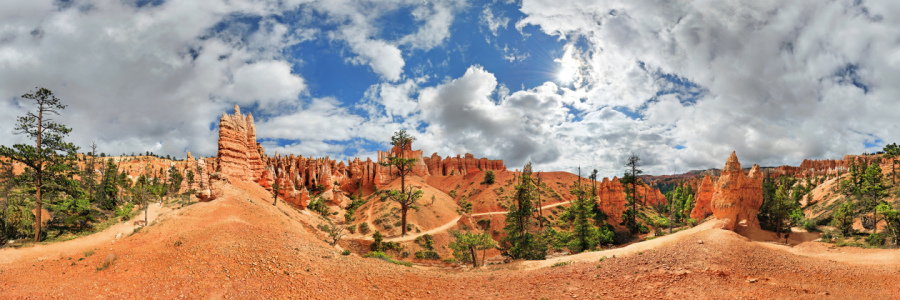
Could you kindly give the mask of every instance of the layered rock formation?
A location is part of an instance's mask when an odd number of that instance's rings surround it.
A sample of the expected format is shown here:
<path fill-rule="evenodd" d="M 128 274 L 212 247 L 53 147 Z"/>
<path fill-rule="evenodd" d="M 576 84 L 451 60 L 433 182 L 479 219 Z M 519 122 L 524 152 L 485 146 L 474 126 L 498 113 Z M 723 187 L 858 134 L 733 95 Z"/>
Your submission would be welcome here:
<path fill-rule="evenodd" d="M 462 157 L 458 155 L 455 157 L 446 156 L 443 160 L 437 153 L 433 153 L 431 157 L 425 157 L 424 162 L 427 166 L 429 171 L 432 175 L 443 176 L 463 176 L 473 171 L 500 170 L 507 170 L 502 160 L 490 160 L 486 158 L 476 159 L 473 154 L 467 153 Z"/>
<path fill-rule="evenodd" d="M 712 213 L 711 208 L 711 203 L 714 192 L 714 187 L 710 176 L 706 175 L 700 184 L 695 195 L 695 204 L 690 216 L 692 219 L 703 220 Z"/>
<path fill-rule="evenodd" d="M 328 158 L 308 158 L 293 155 L 268 157 L 260 144 L 256 142 L 255 124 L 251 114 L 243 115 L 236 105 L 234 115 L 223 114 L 220 123 L 218 155 L 215 161 L 215 170 L 229 180 L 252 181 L 271 191 L 277 182 L 279 189 L 279 197 L 300 208 L 305 208 L 313 197 L 319 197 L 334 204 L 341 205 L 349 199 L 343 195 L 354 194 L 361 190 L 372 190 L 376 187 L 386 185 L 399 176 L 396 167 L 385 167 L 378 163 L 387 163 L 391 157 L 401 156 L 407 158 L 415 158 L 416 162 L 412 168 L 411 175 L 423 177 L 430 176 L 464 175 L 475 170 L 504 170 L 505 166 L 501 160 L 476 159 L 470 153 L 462 157 L 442 159 L 435 154 L 430 158 L 423 157 L 422 150 L 412 150 L 411 145 L 407 145 L 403 149 L 394 146 L 390 151 L 378 151 L 377 163 L 368 158 L 364 161 L 357 158 L 346 162 L 333 160 Z M 202 159 L 197 166 L 204 165 Z M 207 177 L 201 182 L 209 182 Z M 206 190 L 200 187 L 201 193 Z"/>
<path fill-rule="evenodd" d="M 252 114 L 245 115 L 241 114 L 239 106 L 235 105 L 235 111 L 234 115 L 223 114 L 220 120 L 219 129 L 218 151 L 216 163 L 217 167 L 216 171 L 228 176 L 231 180 L 248 181 L 257 181 L 262 177 L 266 167 L 262 159 L 265 154 L 260 144 L 256 142 L 256 132 Z"/>
<path fill-rule="evenodd" d="M 803 160 L 800 166 L 781 166 L 772 171 L 777 175 L 788 175 L 798 177 L 820 176 L 827 175 L 834 175 L 846 172 L 850 162 L 857 159 L 858 156 L 848 155 L 842 160 L 811 160 L 807 159 Z"/>
<path fill-rule="evenodd" d="M 378 158 L 377 159 L 378 163 L 389 163 L 391 157 L 413 158 L 415 159 L 415 163 L 412 168 L 411 174 L 423 177 L 430 175 L 429 170 L 425 163 L 422 150 L 411 150 L 411 143 L 407 143 L 402 150 L 399 146 L 395 146 L 389 151 L 378 151 L 377 154 Z M 379 175 L 377 184 L 381 185 L 389 183 L 393 175 L 399 171 L 391 165 L 390 167 L 383 167 L 378 170 Z"/>
<path fill-rule="evenodd" d="M 624 188 L 617 177 L 613 177 L 613 179 L 604 178 L 597 188 L 597 199 L 600 209 L 607 214 L 607 222 L 610 224 L 617 225 L 622 222 L 621 216 L 627 202 Z"/>
<path fill-rule="evenodd" d="M 759 228 L 757 214 L 762 202 L 762 176 L 758 165 L 754 165 L 749 176 L 745 175 L 734 151 L 728 159 L 720 177 L 716 184 L 714 193 L 711 202 L 712 211 L 716 218 L 722 221 L 724 229 L 735 230 L 739 226 L 751 228 Z"/>

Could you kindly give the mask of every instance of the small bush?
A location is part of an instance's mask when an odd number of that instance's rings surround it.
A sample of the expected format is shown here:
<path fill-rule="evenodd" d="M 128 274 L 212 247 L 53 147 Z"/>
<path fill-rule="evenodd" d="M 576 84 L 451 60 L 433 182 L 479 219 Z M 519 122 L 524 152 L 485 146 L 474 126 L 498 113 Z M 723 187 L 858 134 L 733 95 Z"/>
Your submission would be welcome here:
<path fill-rule="evenodd" d="M 495 176 L 493 172 L 494 171 L 489 170 L 485 172 L 482 184 L 486 184 L 490 185 L 494 183 L 495 181 Z"/>
<path fill-rule="evenodd" d="M 439 260 L 441 259 L 440 255 L 437 252 L 433 251 L 420 251 L 422 250 L 415 252 L 415 257 L 418 259 L 422 259 Z"/>
<path fill-rule="evenodd" d="M 363 256 L 365 258 L 376 258 L 396 264 L 405 266 L 410 267 L 412 266 L 412 263 L 399 261 L 395 260 L 386 254 L 386 253 L 378 251 L 372 251 L 374 252 L 370 252 Z"/>
<path fill-rule="evenodd" d="M 867 237 L 865 239 L 866 243 L 872 246 L 874 246 L 879 247 L 884 245 L 886 240 L 886 234 L 884 233 L 878 233 L 874 234 L 871 234 Z"/>
<path fill-rule="evenodd" d="M 133 203 L 129 202 L 130 203 L 126 203 L 123 207 L 119 208 L 116 209 L 115 214 L 118 217 L 124 217 L 126 218 L 130 216 L 134 207 Z"/>
<path fill-rule="evenodd" d="M 696 226 L 697 225 L 699 221 L 698 220 L 693 218 L 689 218 L 688 221 L 689 226 L 692 227 Z"/>
<path fill-rule="evenodd" d="M 818 231 L 818 226 L 815 220 L 805 220 L 800 224 L 802 228 L 809 232 L 813 232 Z"/>
<path fill-rule="evenodd" d="M 84 257 L 88 257 L 94 254 L 95 253 L 94 250 L 87 250 L 83 252 L 84 256 Z"/>
<path fill-rule="evenodd" d="M 571 261 L 567 262 L 559 262 L 555 263 L 550 267 L 556 267 L 568 265 L 572 263 Z"/>
<path fill-rule="evenodd" d="M 414 242 L 419 245 L 423 248 L 427 250 L 434 250 L 433 245 L 434 243 L 433 236 L 429 234 L 425 234 L 415 239 Z"/>
<path fill-rule="evenodd" d="M 101 271 L 107 269 L 117 258 L 118 257 L 114 254 L 110 254 L 101 264 L 101 265 L 96 268 L 97 271 Z"/>
<path fill-rule="evenodd" d="M 456 264 L 459 262 L 456 259 L 451 257 L 452 258 L 447 258 L 442 260 L 442 262 L 452 264 Z"/>
<path fill-rule="evenodd" d="M 343 252 L 342 250 L 342 255 L 346 256 L 350 255 L 351 251 L 350 253 L 350 250 L 344 250 Z"/>
<path fill-rule="evenodd" d="M 360 233 L 364 234 L 368 234 L 368 233 L 370 230 L 368 223 L 362 223 L 360 224 L 359 225 L 359 229 Z"/>

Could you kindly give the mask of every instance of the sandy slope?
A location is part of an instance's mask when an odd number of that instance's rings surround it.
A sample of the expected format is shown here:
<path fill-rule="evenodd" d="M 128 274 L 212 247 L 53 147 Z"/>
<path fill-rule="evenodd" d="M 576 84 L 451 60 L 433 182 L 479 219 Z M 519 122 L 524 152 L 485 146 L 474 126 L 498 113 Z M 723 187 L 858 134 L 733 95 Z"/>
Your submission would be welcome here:
<path fill-rule="evenodd" d="M 536 262 L 522 262 L 478 268 L 431 268 L 398 266 L 378 259 L 364 259 L 355 255 L 343 256 L 322 241 L 323 237 L 312 228 L 320 217 L 283 205 L 272 206 L 267 192 L 249 184 L 238 184 L 238 188 L 227 189 L 224 197 L 209 203 L 198 203 L 162 216 L 158 223 L 124 239 L 96 248 L 95 254 L 81 260 L 85 245 L 70 243 L 70 251 L 37 262 L 32 254 L 19 254 L 23 258 L 0 263 L 0 298 L 80 299 L 87 298 L 134 299 L 138 298 L 245 299 L 289 298 L 306 299 L 357 299 L 380 298 L 403 299 L 451 299 L 622 298 L 720 299 L 724 298 L 887 299 L 900 297 L 896 285 L 900 277 L 900 263 L 896 259 L 896 250 L 840 249 L 844 254 L 838 255 L 816 243 L 806 243 L 790 248 L 767 242 L 755 242 L 729 231 L 714 228 L 708 224 L 620 249 L 593 252 Z M 117 259 L 105 270 L 96 269 L 111 254 Z M 569 265 L 551 267 L 561 261 L 573 261 Z M 40 252 L 34 247 L 21 250 Z"/>

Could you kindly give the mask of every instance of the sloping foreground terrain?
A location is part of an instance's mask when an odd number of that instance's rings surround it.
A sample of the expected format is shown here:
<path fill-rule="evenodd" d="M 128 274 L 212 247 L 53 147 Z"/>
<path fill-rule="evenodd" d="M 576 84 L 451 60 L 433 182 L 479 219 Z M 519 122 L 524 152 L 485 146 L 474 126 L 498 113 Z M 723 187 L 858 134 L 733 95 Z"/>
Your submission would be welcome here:
<path fill-rule="evenodd" d="M 285 298 L 308 299 L 361 299 L 374 298 L 409 299 L 442 298 L 446 299 L 635 298 L 721 299 L 726 298 L 888 299 L 900 297 L 900 252 L 893 250 L 874 250 L 851 248 L 833 248 L 829 245 L 809 242 L 793 247 L 753 241 L 729 231 L 716 228 L 715 219 L 691 229 L 622 248 L 555 258 L 544 261 L 523 261 L 480 268 L 441 268 L 407 267 L 377 259 L 343 255 L 323 241 L 310 226 L 316 223 L 319 217 L 283 204 L 272 206 L 270 194 L 255 184 L 238 183 L 227 188 L 219 199 L 161 213 L 155 223 L 130 236 L 98 243 L 70 243 L 71 247 L 49 251 L 38 247 L 0 250 L 0 257 L 14 257 L 0 261 L 0 299 L 81 299 L 86 298 L 229 299 Z"/>

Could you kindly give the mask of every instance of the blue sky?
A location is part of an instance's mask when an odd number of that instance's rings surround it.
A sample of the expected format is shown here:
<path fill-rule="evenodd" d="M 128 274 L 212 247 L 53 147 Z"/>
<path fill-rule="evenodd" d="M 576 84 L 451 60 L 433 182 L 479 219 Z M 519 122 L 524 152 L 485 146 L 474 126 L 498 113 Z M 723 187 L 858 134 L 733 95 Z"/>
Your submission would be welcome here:
<path fill-rule="evenodd" d="M 900 88 L 900 4 L 890 1 L 699 2 L 695 1 L 407 0 L 153 1 L 89 0 L 0 2 L 0 143 L 7 145 L 24 141 L 12 132 L 16 118 L 31 107 L 18 97 L 37 86 L 49 88 L 70 107 L 58 118 L 75 129 L 69 139 L 85 149 L 94 140 L 103 153 L 153 152 L 181 157 L 188 151 L 200 156 L 215 156 L 218 118 L 237 104 L 256 118 L 258 137 L 269 155 L 280 153 L 340 159 L 374 157 L 377 150 L 386 150 L 391 133 L 404 128 L 418 137 L 414 147 L 443 156 L 465 154 L 504 160 L 512 170 L 532 161 L 539 170 L 598 169 L 603 177 L 622 174 L 626 157 L 634 152 L 643 158 L 645 173 L 660 174 L 721 166 L 733 150 L 744 164 L 797 165 L 804 159 L 840 158 L 845 154 L 871 152 L 900 139 L 896 117 Z"/>

